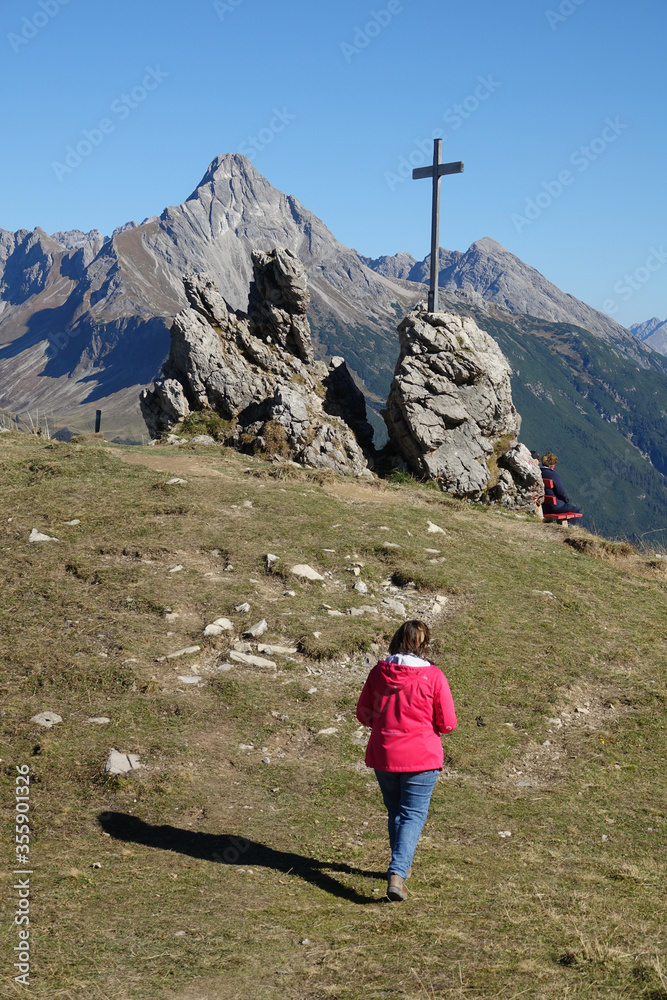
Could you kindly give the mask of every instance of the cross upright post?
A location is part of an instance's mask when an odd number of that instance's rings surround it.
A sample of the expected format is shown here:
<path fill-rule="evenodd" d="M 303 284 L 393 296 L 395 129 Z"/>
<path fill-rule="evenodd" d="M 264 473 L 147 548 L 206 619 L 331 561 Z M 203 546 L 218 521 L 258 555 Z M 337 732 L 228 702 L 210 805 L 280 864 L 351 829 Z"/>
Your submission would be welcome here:
<path fill-rule="evenodd" d="M 442 176 L 455 173 L 462 173 L 464 169 L 464 163 L 459 161 L 445 164 L 441 162 L 442 139 L 434 139 L 433 165 L 429 167 L 414 169 L 412 175 L 413 179 L 432 178 L 433 182 L 430 273 L 430 284 L 428 302 L 428 311 L 432 313 L 438 311 L 439 244 L 440 198 L 440 180 Z"/>

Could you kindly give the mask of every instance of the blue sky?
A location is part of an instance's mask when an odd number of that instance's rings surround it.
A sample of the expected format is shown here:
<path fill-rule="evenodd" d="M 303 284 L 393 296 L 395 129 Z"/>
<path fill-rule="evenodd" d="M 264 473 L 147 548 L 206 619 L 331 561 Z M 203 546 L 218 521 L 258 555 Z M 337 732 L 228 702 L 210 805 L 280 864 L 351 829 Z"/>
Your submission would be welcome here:
<path fill-rule="evenodd" d="M 189 196 L 214 155 L 245 151 L 265 177 L 318 214 L 342 242 L 372 256 L 406 250 L 421 259 L 429 250 L 430 184 L 403 178 L 441 133 L 445 158 L 466 161 L 466 173 L 443 180 L 442 246 L 462 250 L 484 235 L 493 237 L 564 289 L 627 324 L 667 314 L 667 134 L 663 74 L 667 13 L 665 0 L 533 0 L 448 2 L 441 0 L 211 0 L 67 0 L 4 0 L 0 14 L 0 83 L 5 141 L 0 166 L 0 228 L 102 229 L 157 213 Z M 67 147 L 89 142 L 90 154 L 66 163 Z"/>

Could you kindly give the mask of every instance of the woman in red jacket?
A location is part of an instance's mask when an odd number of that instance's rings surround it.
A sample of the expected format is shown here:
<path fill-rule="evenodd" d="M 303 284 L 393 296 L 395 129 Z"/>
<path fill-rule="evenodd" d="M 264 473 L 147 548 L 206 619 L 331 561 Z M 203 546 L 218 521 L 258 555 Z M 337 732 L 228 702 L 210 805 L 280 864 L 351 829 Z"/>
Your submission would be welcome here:
<path fill-rule="evenodd" d="M 453 731 L 457 723 L 451 692 L 444 674 L 423 656 L 430 642 L 430 630 L 424 622 L 413 620 L 403 624 L 391 640 L 388 658 L 379 662 L 370 672 L 359 699 L 356 712 L 358 720 L 372 729 L 366 753 L 366 765 L 374 769 L 388 814 L 389 841 L 392 855 L 388 873 L 387 897 L 394 902 L 407 899 L 404 882 L 410 873 L 413 856 L 428 813 L 431 795 L 444 759 L 441 735 Z"/>

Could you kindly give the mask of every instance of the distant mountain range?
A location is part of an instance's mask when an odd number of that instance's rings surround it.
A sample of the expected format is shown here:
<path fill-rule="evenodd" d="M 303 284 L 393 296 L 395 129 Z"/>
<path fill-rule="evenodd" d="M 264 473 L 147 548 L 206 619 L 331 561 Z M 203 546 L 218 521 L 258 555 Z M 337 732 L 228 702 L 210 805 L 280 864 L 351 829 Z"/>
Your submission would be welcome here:
<path fill-rule="evenodd" d="M 667 356 L 667 321 L 663 321 L 656 317 L 641 324 L 635 324 L 630 327 L 631 332 L 640 340 L 648 345 L 657 352 Z"/>
<path fill-rule="evenodd" d="M 95 409 L 103 410 L 103 427 L 108 437 L 139 440 L 143 430 L 138 404 L 139 391 L 157 376 L 168 350 L 170 323 L 185 304 L 182 275 L 191 270 L 208 272 L 232 307 L 245 309 L 251 275 L 251 249 L 284 246 L 297 253 L 307 269 L 312 298 L 309 316 L 319 357 L 343 354 L 367 398 L 376 429 L 383 425 L 378 415 L 385 401 L 398 352 L 397 322 L 416 301 L 425 298 L 430 259 L 419 262 L 406 252 L 372 260 L 339 243 L 323 223 L 292 196 L 278 191 L 241 155 L 226 155 L 215 159 L 187 201 L 139 224 L 130 221 L 107 238 L 97 230 L 47 234 L 42 230 L 0 231 L 0 408 L 13 413 L 46 413 L 56 428 L 91 429 Z M 651 348 L 658 326 L 643 340 L 607 316 L 562 291 L 491 238 L 477 240 L 465 253 L 441 250 L 443 307 L 471 313 L 499 342 L 513 365 L 515 402 L 524 419 L 522 438 L 532 447 L 561 449 L 563 471 L 575 496 L 593 488 L 597 526 L 609 533 L 629 535 L 667 526 L 667 445 L 663 431 L 667 400 L 667 360 Z"/>

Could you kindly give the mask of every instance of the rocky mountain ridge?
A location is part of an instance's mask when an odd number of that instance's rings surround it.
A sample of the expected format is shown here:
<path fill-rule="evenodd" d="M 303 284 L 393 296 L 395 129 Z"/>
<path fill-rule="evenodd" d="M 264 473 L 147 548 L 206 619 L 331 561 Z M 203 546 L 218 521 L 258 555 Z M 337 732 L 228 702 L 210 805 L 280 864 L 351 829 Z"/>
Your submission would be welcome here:
<path fill-rule="evenodd" d="M 463 294 L 478 302 L 485 301 L 491 302 L 513 313 L 529 315 L 554 322 L 569 322 L 585 328 L 618 347 L 643 364 L 647 363 L 647 353 L 637 348 L 636 340 L 627 330 L 608 316 L 561 290 L 535 269 L 518 258 L 493 239 L 486 237 L 473 243 L 465 253 L 440 249 L 440 267 L 439 286 L 451 294 Z M 430 255 L 418 262 L 409 254 L 402 252 L 392 257 L 364 258 L 367 265 L 380 274 L 404 280 L 427 283 L 430 275 Z"/>
<path fill-rule="evenodd" d="M 631 332 L 640 340 L 657 352 L 667 356 L 667 320 L 663 321 L 657 317 L 653 317 L 652 319 L 639 324 L 635 324 L 630 327 Z"/>

